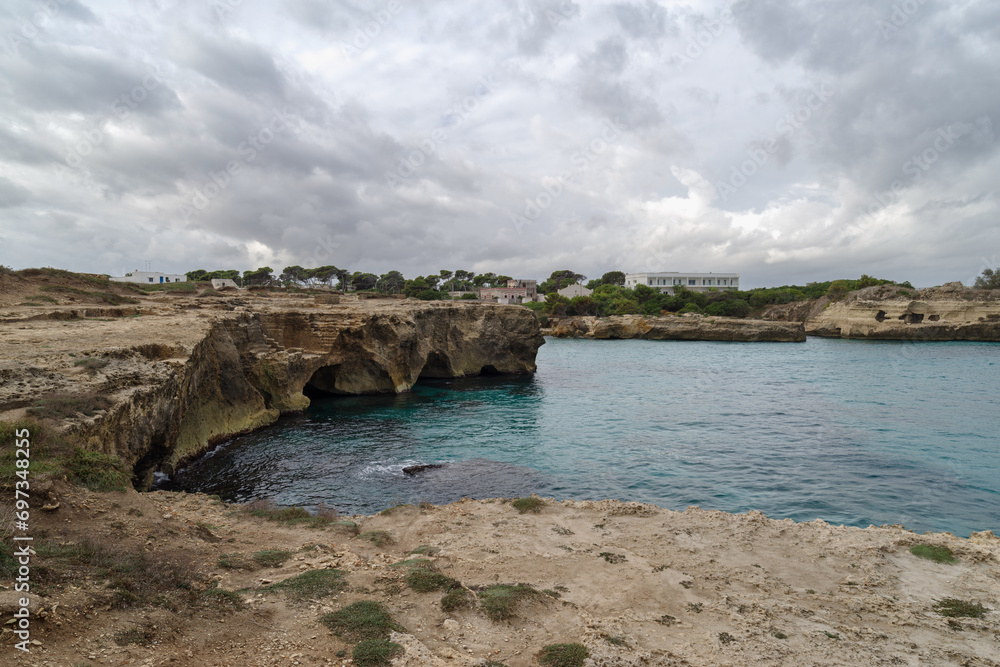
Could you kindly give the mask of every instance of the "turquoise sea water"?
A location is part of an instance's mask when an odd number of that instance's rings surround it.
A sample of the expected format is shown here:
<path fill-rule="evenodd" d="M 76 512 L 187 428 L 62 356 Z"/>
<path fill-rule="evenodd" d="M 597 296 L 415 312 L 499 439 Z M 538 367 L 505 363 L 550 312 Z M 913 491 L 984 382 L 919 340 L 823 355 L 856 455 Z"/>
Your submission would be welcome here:
<path fill-rule="evenodd" d="M 316 401 L 307 412 L 231 442 L 180 473 L 167 487 L 218 493 L 231 502 L 266 496 L 281 504 L 330 505 L 345 513 L 372 513 L 397 502 L 448 502 L 464 497 L 508 497 L 536 492 L 557 498 L 637 500 L 679 510 L 691 505 L 734 512 L 758 509 L 773 517 L 857 525 L 900 523 L 913 530 L 950 531 L 963 536 L 978 530 L 1000 531 L 1000 345 L 976 343 L 916 343 L 809 339 L 805 344 L 549 340 L 538 353 L 538 372 L 534 377 L 428 381 L 400 396 L 331 397 Z M 404 475 L 402 467 L 427 463 L 448 463 L 415 476 Z"/>

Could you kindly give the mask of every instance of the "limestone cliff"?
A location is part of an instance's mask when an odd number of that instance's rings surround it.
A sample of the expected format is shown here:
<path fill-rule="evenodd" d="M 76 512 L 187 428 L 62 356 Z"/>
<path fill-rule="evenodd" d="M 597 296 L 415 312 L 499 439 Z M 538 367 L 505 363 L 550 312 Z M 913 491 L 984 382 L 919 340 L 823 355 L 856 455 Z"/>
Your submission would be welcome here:
<path fill-rule="evenodd" d="M 975 341 L 1000 341 L 1000 295 L 994 292 L 968 289 L 960 283 L 949 283 L 941 287 L 921 290 L 914 293 L 894 286 L 871 287 L 851 293 L 842 301 L 830 303 L 813 313 L 806 323 L 806 333 L 816 336 L 868 339 L 942 341 L 960 340 Z"/>
<path fill-rule="evenodd" d="M 668 316 L 662 317 L 623 315 L 625 316 L 552 318 L 543 333 L 562 338 L 673 340 L 691 340 L 745 342 L 803 342 L 806 338 L 804 327 L 800 323 L 697 316 Z"/>
<path fill-rule="evenodd" d="M 536 351 L 544 343 L 535 316 L 525 308 L 487 304 L 433 303 L 390 299 L 354 300 L 330 304 L 329 300 L 258 295 L 235 298 L 153 298 L 126 317 L 64 319 L 56 312 L 0 322 L 5 354 L 0 363 L 0 414 L 22 407 L 43 396 L 108 396 L 113 405 L 91 417 L 70 419 L 70 425 L 96 450 L 117 454 L 136 469 L 137 476 L 146 480 L 155 468 L 168 473 L 221 439 L 274 422 L 280 414 L 309 406 L 304 390 L 344 394 L 405 392 L 421 377 L 453 377 L 534 372 Z"/>

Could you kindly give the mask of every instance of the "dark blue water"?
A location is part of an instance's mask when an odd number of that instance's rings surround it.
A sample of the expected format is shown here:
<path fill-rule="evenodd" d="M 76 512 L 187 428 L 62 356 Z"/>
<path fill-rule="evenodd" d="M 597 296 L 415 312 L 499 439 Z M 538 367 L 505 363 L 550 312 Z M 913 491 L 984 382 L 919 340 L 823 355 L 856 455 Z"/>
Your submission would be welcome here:
<path fill-rule="evenodd" d="M 464 497 L 507 497 L 535 492 L 556 498 L 637 500 L 677 509 L 692 505 L 735 512 L 759 509 L 773 518 L 815 519 L 858 526 L 898 522 L 914 530 L 950 531 L 962 535 L 1000 525 L 1000 345 L 973 343 L 908 343 L 811 339 L 806 344 L 551 340 L 539 351 L 536 377 L 421 382 L 412 393 L 398 396 L 335 397 L 318 401 L 304 414 L 234 441 L 179 474 L 171 487 L 218 493 L 231 502 L 266 496 L 281 504 L 329 505 L 348 513 L 371 513 L 397 502 L 448 502 Z M 421 463 L 449 464 L 408 477 L 401 468 Z"/>

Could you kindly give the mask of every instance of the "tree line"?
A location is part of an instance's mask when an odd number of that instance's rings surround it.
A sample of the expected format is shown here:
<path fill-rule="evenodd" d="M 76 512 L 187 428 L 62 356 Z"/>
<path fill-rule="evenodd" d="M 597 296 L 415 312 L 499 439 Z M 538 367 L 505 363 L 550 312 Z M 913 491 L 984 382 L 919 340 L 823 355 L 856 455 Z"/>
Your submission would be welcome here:
<path fill-rule="evenodd" d="M 231 279 L 240 287 L 299 287 L 306 288 L 320 285 L 343 290 L 370 291 L 388 294 L 400 294 L 427 300 L 447 298 L 449 292 L 468 292 L 485 287 L 505 286 L 511 277 L 490 272 L 478 274 L 465 270 L 440 270 L 438 274 L 431 274 L 408 279 L 400 272 L 395 270 L 382 274 L 342 269 L 332 265 L 310 268 L 294 265 L 286 267 L 279 273 L 267 266 L 242 272 L 234 269 L 210 271 L 203 269 L 190 271 L 185 274 L 189 281 L 209 281 L 213 279 Z"/>
<path fill-rule="evenodd" d="M 603 316 L 632 314 L 659 315 L 663 313 L 693 313 L 713 316 L 746 317 L 769 306 L 810 300 L 825 296 L 837 301 L 856 289 L 884 284 L 894 284 L 907 289 L 914 289 L 909 282 L 898 283 L 865 275 L 855 280 L 838 280 L 769 288 L 758 288 L 746 291 L 709 288 L 706 292 L 692 291 L 681 285 L 672 286 L 673 294 L 662 293 L 657 289 L 641 284 L 632 289 L 624 287 L 624 273 L 611 271 L 598 280 L 588 282 L 586 286 L 594 291 L 588 296 L 565 297 L 556 293 L 548 293 L 544 302 L 525 304 L 539 315 L 590 315 Z"/>

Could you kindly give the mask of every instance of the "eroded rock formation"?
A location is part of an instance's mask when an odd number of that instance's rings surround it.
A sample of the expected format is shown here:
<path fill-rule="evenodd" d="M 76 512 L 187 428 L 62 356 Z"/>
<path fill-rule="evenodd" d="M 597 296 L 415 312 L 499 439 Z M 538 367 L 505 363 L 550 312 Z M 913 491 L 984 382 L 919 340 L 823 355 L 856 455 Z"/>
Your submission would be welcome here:
<path fill-rule="evenodd" d="M 56 318 L 9 320 L 0 328 L 7 353 L 0 365 L 0 412 L 30 404 L 36 398 L 61 395 L 107 395 L 114 404 L 89 418 L 72 420 L 71 428 L 82 434 L 91 448 L 120 456 L 146 481 L 155 468 L 168 473 L 222 439 L 272 423 L 282 414 L 309 406 L 306 389 L 339 394 L 407 392 L 420 377 L 453 377 L 534 372 L 536 351 L 544 343 L 535 316 L 525 308 L 486 304 L 432 303 L 403 300 L 352 300 L 331 304 L 319 300 L 261 295 L 231 299 L 176 299 L 145 306 L 138 317 L 62 321 Z M 80 359 L 94 359 L 97 363 L 79 365 Z"/>
<path fill-rule="evenodd" d="M 960 283 L 949 283 L 941 287 L 925 289 L 913 292 L 892 286 L 871 287 L 851 293 L 842 301 L 830 303 L 813 314 L 806 322 L 806 333 L 814 336 L 871 339 L 941 341 L 961 340 L 974 341 L 1000 341 L 1000 300 L 995 292 L 967 289 Z"/>
<path fill-rule="evenodd" d="M 698 316 L 674 316 L 654 317 L 634 315 L 603 317 L 574 317 L 552 318 L 547 329 L 542 330 L 545 334 L 563 338 L 672 340 L 690 340 L 748 342 L 803 342 L 806 338 L 805 329 L 801 323 Z"/>

